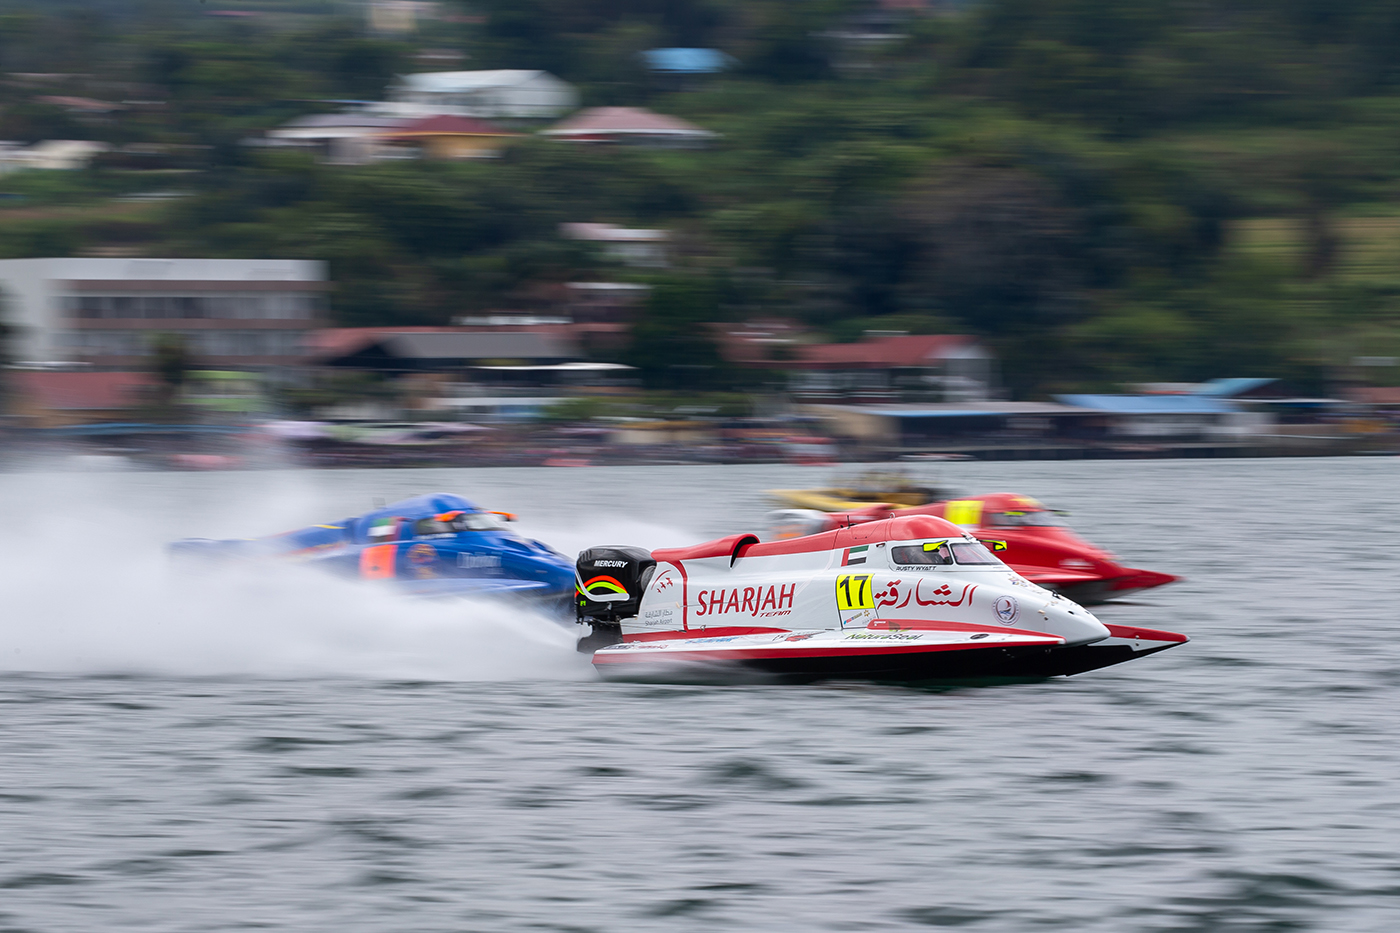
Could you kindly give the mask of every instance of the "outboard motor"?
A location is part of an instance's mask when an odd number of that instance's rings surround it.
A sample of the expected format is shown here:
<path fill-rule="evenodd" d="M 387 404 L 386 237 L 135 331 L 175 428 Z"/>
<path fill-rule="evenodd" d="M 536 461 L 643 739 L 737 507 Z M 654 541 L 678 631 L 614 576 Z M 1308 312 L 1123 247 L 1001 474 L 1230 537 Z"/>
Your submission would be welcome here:
<path fill-rule="evenodd" d="M 657 565 L 649 551 L 641 548 L 621 546 L 601 546 L 580 551 L 576 564 L 576 603 L 577 621 L 593 626 L 593 634 L 580 639 L 579 651 L 589 651 L 621 641 L 620 620 L 637 615 L 642 597 Z"/>

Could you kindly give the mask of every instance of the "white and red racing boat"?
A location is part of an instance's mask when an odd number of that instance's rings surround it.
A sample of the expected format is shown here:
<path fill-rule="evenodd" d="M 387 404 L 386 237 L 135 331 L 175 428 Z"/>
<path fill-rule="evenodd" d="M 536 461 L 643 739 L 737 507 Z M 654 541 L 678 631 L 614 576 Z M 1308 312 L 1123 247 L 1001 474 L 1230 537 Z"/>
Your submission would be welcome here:
<path fill-rule="evenodd" d="M 1079 604 L 1023 578 L 963 529 L 941 518 L 916 515 L 868 522 L 800 538 L 762 543 L 756 535 L 736 535 L 688 548 L 649 551 L 627 547 L 596 547 L 580 553 L 576 567 L 578 619 L 594 630 L 579 643 L 605 677 L 649 678 L 747 672 L 794 680 L 848 677 L 911 682 L 1038 678 L 1084 672 L 1154 653 L 1188 641 L 1185 635 L 1145 628 L 1104 624 Z"/>

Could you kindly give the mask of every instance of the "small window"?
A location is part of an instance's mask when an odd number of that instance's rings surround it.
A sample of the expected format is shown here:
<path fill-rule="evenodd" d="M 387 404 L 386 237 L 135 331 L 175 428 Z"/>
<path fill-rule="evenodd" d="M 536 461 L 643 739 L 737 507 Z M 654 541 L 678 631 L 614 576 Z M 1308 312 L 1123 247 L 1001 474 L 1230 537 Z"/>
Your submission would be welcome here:
<path fill-rule="evenodd" d="M 930 542 L 920 545 L 899 546 L 891 549 L 892 558 L 896 564 L 907 565 L 949 565 L 953 563 L 947 542 Z"/>
<path fill-rule="evenodd" d="M 959 565 L 1001 565 L 1001 561 L 997 558 L 981 544 L 976 542 L 960 542 L 951 545 L 953 553 Z"/>

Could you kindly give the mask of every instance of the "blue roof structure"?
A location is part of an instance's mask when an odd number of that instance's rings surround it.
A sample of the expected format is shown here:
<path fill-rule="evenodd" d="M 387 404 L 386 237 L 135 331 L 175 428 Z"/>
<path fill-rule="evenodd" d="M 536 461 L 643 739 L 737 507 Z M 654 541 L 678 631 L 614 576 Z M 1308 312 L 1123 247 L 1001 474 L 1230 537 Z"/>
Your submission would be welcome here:
<path fill-rule="evenodd" d="M 682 74 L 708 74 L 721 72 L 737 63 L 735 59 L 720 50 L 705 48 L 659 48 L 647 50 L 641 53 L 652 71 Z"/>
<path fill-rule="evenodd" d="M 1055 396 L 1056 400 L 1066 405 L 1112 414 L 1135 415 L 1197 415 L 1234 413 L 1240 409 L 1225 399 L 1193 395 L 1144 395 L 1138 396 L 1120 395 L 1069 394 Z"/>
<path fill-rule="evenodd" d="M 1243 377 L 1234 378 L 1220 378 L 1209 380 L 1196 389 L 1195 395 L 1224 398 L 1235 397 L 1243 393 L 1277 381 L 1275 378 Z"/>

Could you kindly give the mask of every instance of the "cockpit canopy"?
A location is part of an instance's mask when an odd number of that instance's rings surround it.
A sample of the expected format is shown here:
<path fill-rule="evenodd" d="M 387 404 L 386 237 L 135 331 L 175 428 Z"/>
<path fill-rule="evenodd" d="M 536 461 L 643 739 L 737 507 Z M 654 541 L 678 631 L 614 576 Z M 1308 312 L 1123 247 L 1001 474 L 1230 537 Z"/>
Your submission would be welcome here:
<path fill-rule="evenodd" d="M 453 510 L 414 522 L 413 532 L 415 537 L 419 537 L 443 534 L 453 534 L 465 531 L 497 531 L 505 529 L 502 521 L 494 514 L 487 512 Z"/>
<path fill-rule="evenodd" d="M 891 558 L 896 565 L 911 566 L 934 566 L 949 565 L 978 566 L 1006 566 L 983 545 L 976 541 L 945 540 L 892 546 L 890 550 Z"/>

